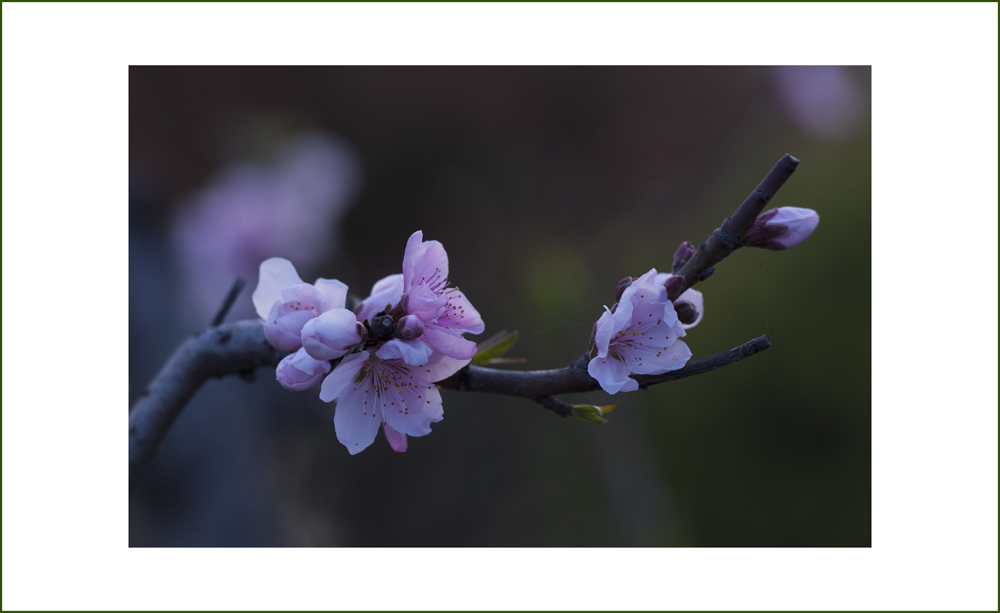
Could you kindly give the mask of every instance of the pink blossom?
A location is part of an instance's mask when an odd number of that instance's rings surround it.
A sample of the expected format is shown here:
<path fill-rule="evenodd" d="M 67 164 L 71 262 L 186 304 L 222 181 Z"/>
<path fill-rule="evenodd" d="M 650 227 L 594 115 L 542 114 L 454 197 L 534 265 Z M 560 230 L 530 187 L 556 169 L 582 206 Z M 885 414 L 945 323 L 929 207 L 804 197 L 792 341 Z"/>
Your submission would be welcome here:
<path fill-rule="evenodd" d="M 392 427 L 385 423 L 383 423 L 383 430 L 386 438 L 393 450 L 401 453 L 406 451 L 408 446 L 408 441 L 406 435 L 396 431 Z"/>
<path fill-rule="evenodd" d="M 773 250 L 781 250 L 794 247 L 805 241 L 817 227 L 819 222 L 819 217 L 816 211 L 809 209 L 793 207 L 779 207 L 766 212 L 760 215 L 744 237 L 748 245 Z"/>
<path fill-rule="evenodd" d="M 656 282 L 657 272 L 653 268 L 625 289 L 614 312 L 607 309 L 595 325 L 595 342 L 597 354 L 588 365 L 588 372 L 609 394 L 638 390 L 638 383 L 628 375 L 634 374 L 658 374 L 682 368 L 691 356 L 690 350 L 679 338 L 685 335 L 684 328 L 678 320 L 672 303 L 668 300 L 664 286 Z"/>
<path fill-rule="evenodd" d="M 423 436 L 431 432 L 430 424 L 444 419 L 440 393 L 433 383 L 449 376 L 466 364 L 467 360 L 456 360 L 436 351 L 423 364 L 413 365 L 400 358 L 384 359 L 364 349 L 345 357 L 323 382 L 319 398 L 326 402 L 337 400 L 334 421 L 338 439 L 352 455 L 360 452 L 373 442 L 381 425 L 387 425 L 395 434 L 386 433 L 392 447 L 397 451 L 404 451 L 406 447 L 405 436 Z"/>
<path fill-rule="evenodd" d="M 304 349 L 299 350 L 285 357 L 276 368 L 276 379 L 284 387 L 292 391 L 302 391 L 310 388 L 319 383 L 331 370 L 331 364 L 327 361 L 315 360 L 306 353 Z"/>
<path fill-rule="evenodd" d="M 477 349 L 475 342 L 463 338 L 463 333 L 480 334 L 485 328 L 482 318 L 461 291 L 448 285 L 448 258 L 443 246 L 437 241 L 422 241 L 422 231 L 416 231 L 408 240 L 403 261 L 403 273 L 386 277 L 376 283 L 369 298 L 365 299 L 358 311 L 358 319 L 371 321 L 376 314 L 397 303 L 406 295 L 405 315 L 416 317 L 423 326 L 421 339 L 437 350 L 456 359 L 472 358 Z M 411 331 L 418 327 L 413 319 L 407 319 Z"/>
<path fill-rule="evenodd" d="M 308 321 L 332 309 L 343 309 L 346 300 L 347 286 L 340 281 L 320 278 L 312 285 L 303 282 L 290 262 L 282 258 L 271 258 L 261 263 L 258 285 L 253 294 L 253 302 L 257 312 L 264 320 L 265 335 L 270 343 L 277 348 L 289 352 L 297 351 L 302 346 L 301 331 Z"/>
<path fill-rule="evenodd" d="M 407 296 L 406 314 L 417 316 L 424 324 L 424 338 L 431 346 L 445 354 L 457 359 L 471 358 L 476 352 L 476 344 L 462 337 L 463 333 L 480 334 L 485 329 L 483 319 L 459 289 L 448 287 L 448 258 L 443 246 L 437 241 L 422 241 L 422 231 L 416 231 L 408 240 L 403 261 L 403 291 Z"/>

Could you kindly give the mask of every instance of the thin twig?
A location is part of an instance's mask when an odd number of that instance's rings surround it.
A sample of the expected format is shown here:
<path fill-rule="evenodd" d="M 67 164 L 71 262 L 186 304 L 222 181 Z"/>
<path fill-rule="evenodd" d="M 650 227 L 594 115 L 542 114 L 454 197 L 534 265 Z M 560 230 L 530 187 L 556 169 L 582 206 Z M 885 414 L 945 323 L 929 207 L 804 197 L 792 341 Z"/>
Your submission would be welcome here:
<path fill-rule="evenodd" d="M 134 406 L 129 416 L 129 475 L 130 489 L 134 487 L 156 454 L 167 432 L 186 404 L 207 379 L 229 375 L 244 375 L 261 366 L 276 366 L 286 354 L 272 347 L 267 341 L 260 321 L 242 321 L 216 327 L 186 341 L 167 362 L 150 385 L 147 393 Z M 527 371 L 505 370 L 476 366 L 467 366 L 451 377 L 437 383 L 441 388 L 519 396 L 534 400 L 564 417 L 569 414 L 569 405 L 553 397 L 559 394 L 594 391 L 600 386 L 587 372 L 585 360 L 579 360 L 562 369 Z M 731 350 L 687 364 L 684 368 L 659 375 L 635 376 L 642 388 L 714 370 L 756 354 L 770 346 L 770 338 L 763 336 Z"/>
<path fill-rule="evenodd" d="M 222 324 L 232 307 L 236 299 L 246 284 L 246 279 L 242 277 L 237 277 L 212 321 L 210 327 L 216 327 Z"/>
<path fill-rule="evenodd" d="M 732 216 L 726 219 L 697 249 L 695 253 L 677 273 L 684 277 L 687 287 L 691 287 L 699 281 L 704 280 L 714 272 L 714 266 L 743 244 L 743 237 L 752 226 L 758 215 L 795 170 L 799 163 L 798 159 L 786 154 L 774 166 L 753 192 L 749 195 Z"/>

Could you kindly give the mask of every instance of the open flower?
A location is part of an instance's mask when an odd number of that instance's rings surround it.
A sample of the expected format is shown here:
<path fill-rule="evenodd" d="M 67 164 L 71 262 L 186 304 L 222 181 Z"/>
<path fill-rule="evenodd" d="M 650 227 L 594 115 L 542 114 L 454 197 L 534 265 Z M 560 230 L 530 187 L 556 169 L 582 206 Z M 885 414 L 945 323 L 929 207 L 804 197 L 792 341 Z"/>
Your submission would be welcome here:
<path fill-rule="evenodd" d="M 691 356 L 690 350 L 679 338 L 685 335 L 684 328 L 677 318 L 673 305 L 668 299 L 663 284 L 656 283 L 657 271 L 653 268 L 625 289 L 614 312 L 607 309 L 595 325 L 595 343 L 597 354 L 588 365 L 588 373 L 597 380 L 605 391 L 612 394 L 622 391 L 634 391 L 639 388 L 637 381 L 630 378 L 630 374 L 658 374 L 682 368 Z"/>
<path fill-rule="evenodd" d="M 440 392 L 433 383 L 452 375 L 466 363 L 435 352 L 421 364 L 411 364 L 398 357 L 384 359 L 378 355 L 382 350 L 373 353 L 363 350 L 346 356 L 323 382 L 319 398 L 326 402 L 337 401 L 334 421 L 338 439 L 352 455 L 360 452 L 374 441 L 380 426 L 384 425 L 387 438 L 395 451 L 406 451 L 406 436 L 423 436 L 431 432 L 430 424 L 443 420 L 443 410 Z"/>
<path fill-rule="evenodd" d="M 258 314 L 264 321 L 265 336 L 272 345 L 284 351 L 294 352 L 302 347 L 301 331 L 308 321 L 330 310 L 344 308 L 348 287 L 340 281 L 320 278 L 313 285 L 303 282 L 291 262 L 282 258 L 271 258 L 261 263 L 259 282 L 253 294 L 253 302 Z"/>
<path fill-rule="evenodd" d="M 406 314 L 416 316 L 424 325 L 423 338 L 433 347 L 444 354 L 457 359 L 471 358 L 477 351 L 475 342 L 462 338 L 463 333 L 480 334 L 485 330 L 484 323 L 480 315 L 458 288 L 448 287 L 448 256 L 439 241 L 422 241 L 422 231 L 416 231 L 408 240 L 403 261 L 403 292 L 407 295 Z"/>

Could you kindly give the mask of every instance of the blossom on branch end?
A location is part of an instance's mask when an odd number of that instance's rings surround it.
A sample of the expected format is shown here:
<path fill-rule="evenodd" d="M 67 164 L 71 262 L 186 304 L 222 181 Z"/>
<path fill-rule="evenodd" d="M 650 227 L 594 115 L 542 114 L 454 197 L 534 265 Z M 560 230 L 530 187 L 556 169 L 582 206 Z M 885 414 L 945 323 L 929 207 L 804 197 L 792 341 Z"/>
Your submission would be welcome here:
<path fill-rule="evenodd" d="M 807 239 L 817 227 L 819 222 L 818 212 L 809 209 L 790 207 L 779 207 L 766 212 L 758 216 L 753 226 L 746 232 L 745 239 L 747 246 L 758 247 L 773 250 L 783 250 L 797 246 Z"/>
<path fill-rule="evenodd" d="M 684 327 L 678 319 L 663 283 L 657 283 L 657 271 L 652 269 L 625 289 L 614 311 L 607 309 L 596 324 L 594 341 L 597 353 L 588 365 L 588 372 L 609 394 L 638 390 L 638 382 L 628 376 L 632 374 L 658 374 L 682 368 L 691 356 L 690 350 L 679 338 L 685 335 Z"/>

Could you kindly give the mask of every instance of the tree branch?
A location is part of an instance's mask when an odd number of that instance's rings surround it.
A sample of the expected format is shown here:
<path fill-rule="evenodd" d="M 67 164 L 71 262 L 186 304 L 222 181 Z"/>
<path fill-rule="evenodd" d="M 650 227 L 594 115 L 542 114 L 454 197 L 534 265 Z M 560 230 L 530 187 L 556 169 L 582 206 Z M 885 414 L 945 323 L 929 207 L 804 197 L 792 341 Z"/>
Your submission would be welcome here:
<path fill-rule="evenodd" d="M 129 416 L 129 472 L 130 490 L 134 487 L 156 454 L 166 433 L 183 408 L 206 379 L 231 374 L 248 376 L 259 366 L 276 366 L 287 354 L 272 347 L 265 338 L 262 321 L 246 321 L 218 326 L 226 315 L 242 285 L 238 279 L 210 328 L 182 344 L 160 371 L 147 390 L 135 404 Z M 601 386 L 587 372 L 588 354 L 584 354 L 566 368 L 534 371 L 510 371 L 469 365 L 451 377 L 437 383 L 444 388 L 518 396 L 531 399 L 565 417 L 571 414 L 572 406 L 555 397 L 559 394 L 594 391 Z M 799 161 L 787 154 L 773 168 L 730 218 L 723 222 L 678 271 L 689 287 L 711 275 L 715 265 L 743 244 L 743 238 L 767 203 L 796 169 Z M 768 348 L 772 341 L 765 335 L 725 352 L 689 363 L 681 369 L 657 375 L 635 375 L 641 388 L 704 373 L 734 363 Z"/>
<path fill-rule="evenodd" d="M 535 400 L 562 415 L 563 411 L 547 397 L 556 395 L 594 391 L 600 389 L 599 383 L 589 375 L 586 368 L 587 362 L 586 355 L 569 366 L 559 369 L 529 371 L 505 370 L 469 365 L 451 377 L 437 383 L 441 388 L 519 396 Z M 736 362 L 765 350 L 772 345 L 769 336 L 764 335 L 727 351 L 689 363 L 683 368 L 657 375 L 634 375 L 642 389 L 657 384 L 672 381 L 708 372 Z"/>
<path fill-rule="evenodd" d="M 247 376 L 260 366 L 276 366 L 286 354 L 272 347 L 265 338 L 262 322 L 247 320 L 212 328 L 182 344 L 156 376 L 146 392 L 135 404 L 129 416 L 129 476 L 130 490 L 134 487 L 156 454 L 168 430 L 190 399 L 208 378 L 236 374 Z M 594 391 L 601 387 L 586 371 L 586 359 L 580 359 L 562 369 L 526 371 L 505 370 L 469 365 L 449 378 L 436 383 L 442 388 L 518 396 L 534 400 L 564 417 L 569 415 L 569 405 L 553 397 L 558 394 Z M 734 363 L 768 348 L 771 343 L 769 337 L 762 336 L 731 350 L 687 364 L 684 368 L 659 375 L 635 376 L 641 388 L 704 373 Z"/>
<path fill-rule="evenodd" d="M 243 321 L 212 328 L 188 340 L 179 347 L 163 367 L 129 413 L 129 482 L 132 489 L 158 451 L 164 437 L 176 418 L 193 395 L 208 378 L 234 374 L 249 375 L 257 366 L 276 366 L 285 354 L 271 346 L 265 338 L 262 321 Z"/>
<path fill-rule="evenodd" d="M 696 283 L 709 277 L 715 271 L 713 266 L 744 244 L 743 238 L 765 206 L 796 169 L 800 161 L 787 154 L 780 159 L 752 193 L 745 200 L 731 217 L 727 218 L 697 249 L 695 253 L 676 274 L 683 275 L 688 289 Z"/>

